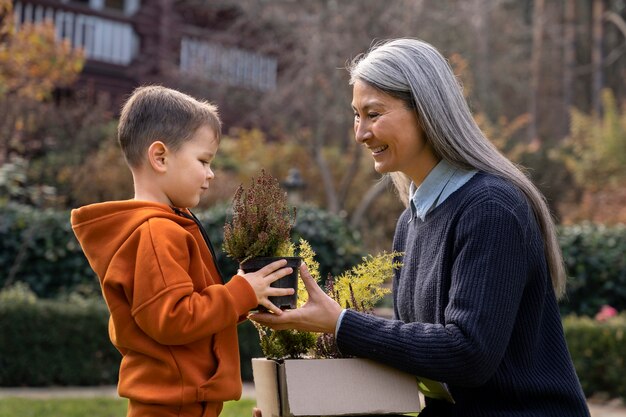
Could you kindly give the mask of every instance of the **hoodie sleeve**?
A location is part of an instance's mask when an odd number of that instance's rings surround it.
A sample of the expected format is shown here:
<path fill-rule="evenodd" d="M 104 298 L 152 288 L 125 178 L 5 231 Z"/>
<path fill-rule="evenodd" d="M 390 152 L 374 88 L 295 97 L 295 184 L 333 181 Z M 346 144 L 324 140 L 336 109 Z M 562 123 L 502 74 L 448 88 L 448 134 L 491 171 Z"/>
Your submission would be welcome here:
<path fill-rule="evenodd" d="M 257 298 L 252 288 L 244 278 L 235 275 L 226 285 L 217 284 L 208 286 L 200 291 L 195 291 L 191 273 L 206 274 L 195 240 L 192 235 L 183 231 L 179 225 L 165 219 L 151 219 L 137 230 L 136 241 L 136 259 L 131 301 L 131 312 L 138 326 L 153 339 L 162 344 L 171 345 L 187 344 L 219 332 L 229 326 L 236 326 L 241 317 L 257 305 Z M 154 238 L 158 231 L 158 239 Z"/>

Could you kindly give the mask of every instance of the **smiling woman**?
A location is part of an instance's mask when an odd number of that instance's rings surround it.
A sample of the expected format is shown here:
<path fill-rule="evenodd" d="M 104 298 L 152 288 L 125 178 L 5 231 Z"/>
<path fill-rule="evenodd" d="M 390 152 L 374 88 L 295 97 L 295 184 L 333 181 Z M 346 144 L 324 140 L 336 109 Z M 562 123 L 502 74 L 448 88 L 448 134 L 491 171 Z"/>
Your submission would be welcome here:
<path fill-rule="evenodd" d="M 303 266 L 301 271 L 310 299 L 303 307 L 280 315 L 258 314 L 251 318 L 270 327 L 334 333 L 340 353 L 370 359 L 415 375 L 448 383 L 455 404 L 429 397 L 420 417 L 536 416 L 575 417 L 590 415 L 566 345 L 556 299 L 564 292 L 565 273 L 553 223 L 543 196 L 524 174 L 492 145 L 476 125 L 456 78 L 444 57 L 433 46 L 415 39 L 400 39 L 378 44 L 349 66 L 353 97 L 355 140 L 371 151 L 376 172 L 390 175 L 406 208 L 397 223 L 392 250 L 404 254 L 396 259 L 403 265 L 395 273 L 393 283 L 394 318 L 390 320 L 342 308 L 317 286 Z"/>

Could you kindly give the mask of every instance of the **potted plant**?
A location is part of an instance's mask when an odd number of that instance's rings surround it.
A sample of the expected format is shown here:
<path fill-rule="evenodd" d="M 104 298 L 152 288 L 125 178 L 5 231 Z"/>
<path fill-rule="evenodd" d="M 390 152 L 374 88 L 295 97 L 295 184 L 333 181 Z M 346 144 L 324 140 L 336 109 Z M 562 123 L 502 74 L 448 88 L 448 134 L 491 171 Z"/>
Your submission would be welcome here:
<path fill-rule="evenodd" d="M 289 267 L 293 268 L 293 273 L 272 283 L 272 287 L 285 288 L 293 288 L 297 291 L 291 296 L 270 297 L 270 301 L 280 308 L 296 308 L 298 281 L 298 269 L 301 262 L 300 257 L 293 256 L 295 251 L 294 246 L 290 240 L 290 234 L 296 218 L 296 209 L 288 206 L 286 194 L 280 187 L 278 180 L 267 173 L 263 170 L 257 178 L 252 178 L 250 186 L 246 189 L 241 184 L 234 195 L 232 206 L 233 212 L 232 220 L 225 225 L 223 249 L 228 256 L 236 260 L 241 268 L 245 273 L 257 271 L 266 265 L 280 259 L 286 259 Z"/>
<path fill-rule="evenodd" d="M 376 256 L 369 255 L 363 258 L 362 262 L 336 278 L 329 275 L 326 281 L 326 293 L 343 307 L 371 314 L 374 314 L 374 305 L 390 291 L 381 284 L 390 280 L 394 269 L 401 265 L 393 259 L 399 254 L 384 252 Z M 261 347 L 266 358 L 277 360 L 305 358 L 340 358 L 345 357 L 338 351 L 332 334 L 318 334 L 293 330 L 284 330 L 274 331 L 254 322 L 259 332 Z M 315 280 L 319 282 L 319 265 L 314 259 L 315 253 L 306 240 L 300 240 L 298 248 L 300 257 Z M 305 304 L 308 296 L 302 283 L 296 306 L 300 307 Z"/>
<path fill-rule="evenodd" d="M 422 403 L 419 398 L 420 394 L 431 397 L 452 400 L 445 384 L 408 374 L 366 359 L 347 357 L 339 352 L 333 335 L 284 330 L 273 331 L 256 323 L 261 339 L 261 345 L 265 358 L 253 359 L 253 370 L 258 406 L 265 415 L 280 416 L 338 415 L 400 413 L 421 411 Z M 391 279 L 394 270 L 401 265 L 397 258 L 401 253 L 383 253 L 376 256 L 369 255 L 359 264 L 335 278 L 329 276 L 326 282 L 326 293 L 342 306 L 373 315 L 376 303 L 391 290 L 382 285 Z M 319 280 L 318 265 L 314 260 L 314 253 L 306 244 L 300 241 L 300 254 L 314 279 Z M 298 306 L 302 306 L 306 301 L 307 294 L 304 290 L 299 297 Z"/>

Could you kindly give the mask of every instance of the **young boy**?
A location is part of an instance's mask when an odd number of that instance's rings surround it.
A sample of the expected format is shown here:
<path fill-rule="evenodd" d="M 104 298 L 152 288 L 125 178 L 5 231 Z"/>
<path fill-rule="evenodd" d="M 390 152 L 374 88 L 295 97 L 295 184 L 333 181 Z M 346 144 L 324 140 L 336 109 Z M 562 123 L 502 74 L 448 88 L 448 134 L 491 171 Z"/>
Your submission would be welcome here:
<path fill-rule="evenodd" d="M 281 315 L 281 311 L 268 301 L 268 296 L 289 295 L 294 290 L 269 288 L 270 283 L 290 273 L 282 259 L 255 273 L 245 274 L 241 271 L 225 285 L 216 267 L 213 249 L 201 225 L 188 209 L 196 206 L 214 176 L 210 166 L 219 146 L 221 126 L 216 107 L 174 90 L 158 86 L 137 88 L 123 107 L 118 128 L 118 139 L 133 176 L 135 193 L 134 200 L 105 202 L 86 206 L 72 211 L 71 220 L 73 229 L 92 267 L 99 277 L 103 294 L 110 312 L 109 331 L 111 341 L 122 354 L 118 390 L 120 396 L 129 398 L 128 416 L 155 416 L 214 417 L 219 415 L 224 401 L 239 399 L 242 391 L 236 325 L 259 303 Z"/>

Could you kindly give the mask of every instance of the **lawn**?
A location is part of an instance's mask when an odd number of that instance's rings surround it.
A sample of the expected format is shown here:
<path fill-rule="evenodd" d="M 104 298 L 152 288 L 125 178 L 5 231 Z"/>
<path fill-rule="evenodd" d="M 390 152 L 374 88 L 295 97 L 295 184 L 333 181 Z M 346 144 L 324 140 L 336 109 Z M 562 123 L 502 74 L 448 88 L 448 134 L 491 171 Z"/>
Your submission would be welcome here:
<path fill-rule="evenodd" d="M 126 416 L 127 401 L 122 399 L 104 398 L 60 399 L 37 399 L 15 398 L 0 399 L 0 416 L 5 417 L 121 417 Z M 244 417 L 251 416 L 251 410 L 255 404 L 255 400 L 246 399 L 235 402 L 226 402 L 220 417 Z"/>

